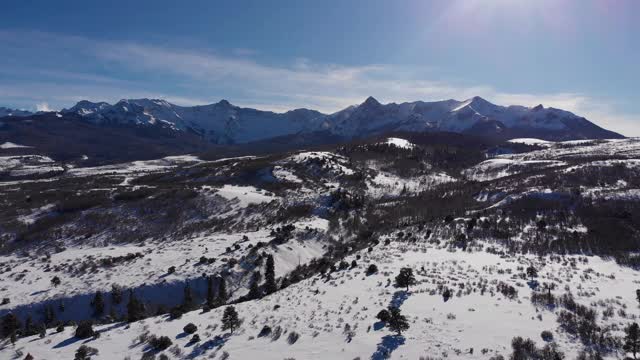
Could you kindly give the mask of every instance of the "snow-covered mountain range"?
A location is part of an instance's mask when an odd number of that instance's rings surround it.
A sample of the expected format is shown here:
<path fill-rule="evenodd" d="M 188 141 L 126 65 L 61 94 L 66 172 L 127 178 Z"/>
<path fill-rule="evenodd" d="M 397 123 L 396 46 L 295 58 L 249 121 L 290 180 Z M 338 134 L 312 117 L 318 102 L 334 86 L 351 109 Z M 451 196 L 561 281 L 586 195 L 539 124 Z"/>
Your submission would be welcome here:
<path fill-rule="evenodd" d="M 529 136 L 550 140 L 561 140 L 603 138 L 621 138 L 619 134 L 603 129 L 584 118 L 564 110 L 539 106 L 532 107 L 495 105 L 478 96 L 464 101 L 450 100 L 430 102 L 418 101 L 414 102 L 381 104 L 371 96 L 361 103 L 329 115 L 307 109 L 297 109 L 282 113 L 278 113 L 235 106 L 225 100 L 209 105 L 187 107 L 175 105 L 163 100 L 138 99 L 122 100 L 113 105 L 103 102 L 97 103 L 82 101 L 61 113 L 74 113 L 96 124 L 128 124 L 166 126 L 178 130 L 193 132 L 216 144 L 245 143 L 301 133 L 326 132 L 345 138 L 363 137 L 391 131 L 444 131 L 494 136 L 505 138 Z"/>
<path fill-rule="evenodd" d="M 29 116 L 34 114 L 35 113 L 25 110 L 12 109 L 10 108 L 4 107 L 0 107 L 0 117 L 13 116 Z"/>
<path fill-rule="evenodd" d="M 283 113 L 278 113 L 234 106 L 225 100 L 209 105 L 186 107 L 175 105 L 163 100 L 137 99 L 122 100 L 113 105 L 102 102 L 94 103 L 87 101 L 81 101 L 72 108 L 63 110 L 63 113 L 75 113 L 94 123 L 154 125 L 165 126 L 178 130 L 195 132 L 211 142 L 221 144 L 244 143 L 317 129 L 325 116 L 319 112 L 305 109 L 298 109 Z"/>

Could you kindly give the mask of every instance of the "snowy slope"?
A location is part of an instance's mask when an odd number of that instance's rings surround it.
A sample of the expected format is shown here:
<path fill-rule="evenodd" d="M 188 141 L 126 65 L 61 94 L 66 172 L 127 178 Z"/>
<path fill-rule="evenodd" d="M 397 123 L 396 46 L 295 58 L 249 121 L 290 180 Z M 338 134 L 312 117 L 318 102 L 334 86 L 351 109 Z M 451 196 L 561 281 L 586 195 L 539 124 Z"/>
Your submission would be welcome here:
<path fill-rule="evenodd" d="M 188 313 L 178 320 L 170 320 L 165 316 L 154 317 L 125 326 L 116 324 L 99 326 L 100 338 L 83 341 L 73 338 L 73 330 L 69 328 L 61 333 L 50 331 L 42 340 L 36 336 L 19 340 L 15 346 L 6 346 L 0 353 L 10 357 L 17 351 L 32 354 L 36 359 L 51 358 L 72 358 L 75 350 L 83 343 L 100 350 L 95 359 L 138 358 L 150 349 L 137 338 L 143 333 L 168 336 L 174 345 L 164 353 L 171 359 L 214 358 L 282 360 L 286 358 L 305 359 L 417 359 L 422 356 L 457 359 L 485 359 L 498 354 L 509 356 L 511 339 L 515 336 L 529 337 L 541 345 L 540 333 L 545 330 L 551 331 L 556 342 L 569 359 L 575 358 L 580 348 L 579 342 L 561 330 L 556 320 L 560 309 L 549 309 L 531 304 L 529 298 L 532 291 L 522 275 L 523 268 L 532 264 L 540 268 L 538 282 L 554 281 L 562 286 L 554 294 L 573 293 L 578 303 L 585 305 L 597 302 L 602 309 L 611 308 L 612 315 L 603 320 L 603 324 L 616 326 L 623 325 L 629 320 L 624 310 L 636 307 L 635 298 L 627 296 L 627 289 L 638 281 L 638 273 L 597 257 L 584 258 L 569 255 L 559 258 L 524 256 L 508 258 L 480 251 L 469 252 L 453 251 L 429 245 L 392 244 L 378 247 L 372 252 L 362 252 L 356 268 L 332 273 L 330 279 L 318 275 L 262 299 L 237 304 L 236 308 L 243 322 L 239 330 L 232 334 L 221 329 L 220 323 L 224 307 L 205 313 L 199 310 Z M 410 327 L 400 338 L 375 319 L 377 312 L 391 304 L 400 308 L 409 321 Z M 403 266 L 412 268 L 419 282 L 407 292 L 388 284 Z M 194 344 L 182 329 L 188 322 L 197 325 L 200 341 Z M 517 291 L 515 298 L 509 299 L 497 290 L 498 283 L 511 284 Z M 377 264 L 380 270 L 377 274 L 365 276 L 364 269 L 371 263 Z M 443 286 L 453 289 L 452 298 L 445 302 L 442 295 Z M 274 330 L 269 336 L 257 336 L 265 325 Z M 292 333 L 300 335 L 295 341 L 289 340 Z M 612 353 L 605 357 L 615 358 L 623 354 Z M 569 261 L 573 266 L 564 266 Z"/>

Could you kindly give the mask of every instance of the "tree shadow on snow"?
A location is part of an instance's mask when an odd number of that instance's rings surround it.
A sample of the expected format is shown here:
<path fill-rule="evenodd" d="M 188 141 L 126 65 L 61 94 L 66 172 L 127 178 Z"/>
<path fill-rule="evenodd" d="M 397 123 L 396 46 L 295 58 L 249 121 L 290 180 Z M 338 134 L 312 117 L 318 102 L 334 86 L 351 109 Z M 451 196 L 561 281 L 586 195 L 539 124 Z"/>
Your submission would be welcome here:
<path fill-rule="evenodd" d="M 377 331 L 383 329 L 385 325 L 385 323 L 381 321 L 378 321 L 374 323 L 373 326 L 374 331 Z"/>
<path fill-rule="evenodd" d="M 539 285 L 538 281 L 535 280 L 531 280 L 527 282 L 528 286 L 533 290 L 537 289 Z"/>
<path fill-rule="evenodd" d="M 409 296 L 409 292 L 402 290 L 404 291 L 396 291 L 393 295 L 393 297 L 390 303 L 389 307 L 398 308 L 402 307 L 401 306 L 404 302 Z"/>
<path fill-rule="evenodd" d="M 221 348 L 225 344 L 229 337 L 229 335 L 221 336 L 218 335 L 211 339 L 201 343 L 193 349 L 191 353 L 186 358 L 192 359 L 204 355 L 208 351 L 217 348 Z"/>
<path fill-rule="evenodd" d="M 179 333 L 177 336 L 176 334 L 176 339 L 179 339 L 189 336 L 189 334 L 185 332 L 183 332 Z"/>
<path fill-rule="evenodd" d="M 82 340 L 83 339 L 81 339 L 74 336 L 62 341 L 52 347 L 55 349 L 61 348 L 75 343 Z"/>
<path fill-rule="evenodd" d="M 381 342 L 377 346 L 376 352 L 371 356 L 371 360 L 381 360 L 390 358 L 392 352 L 405 343 L 405 338 L 401 335 L 388 335 L 383 337 Z"/>
<path fill-rule="evenodd" d="M 106 328 L 103 329 L 99 331 L 101 333 L 110 331 L 118 328 L 127 326 L 129 324 L 126 322 L 118 322 L 120 323 L 115 323 Z"/>
<path fill-rule="evenodd" d="M 31 296 L 35 296 L 41 294 L 46 293 L 50 290 L 46 289 L 48 290 L 43 290 L 34 292 L 29 295 Z"/>

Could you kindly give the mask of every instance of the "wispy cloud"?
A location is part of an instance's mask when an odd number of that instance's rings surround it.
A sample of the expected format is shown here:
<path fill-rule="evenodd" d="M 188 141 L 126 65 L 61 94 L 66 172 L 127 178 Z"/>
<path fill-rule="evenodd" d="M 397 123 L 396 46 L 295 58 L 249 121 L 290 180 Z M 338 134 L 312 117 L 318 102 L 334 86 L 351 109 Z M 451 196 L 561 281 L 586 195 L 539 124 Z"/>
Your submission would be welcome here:
<path fill-rule="evenodd" d="M 0 98 L 21 107 L 31 104 L 44 103 L 60 108 L 82 99 L 116 101 L 121 98 L 158 97 L 184 105 L 191 105 L 212 102 L 224 97 L 237 104 L 278 111 L 299 107 L 307 107 L 330 113 L 359 102 L 371 94 L 383 102 L 398 102 L 420 100 L 463 99 L 478 95 L 502 105 L 516 104 L 530 106 L 540 104 L 565 109 L 586 117 L 602 126 L 630 135 L 640 135 L 640 118 L 635 114 L 619 113 L 611 101 L 576 92 L 554 93 L 514 93 L 501 91 L 488 84 L 472 84 L 438 78 L 432 69 L 380 64 L 369 64 L 358 66 L 316 63 L 308 59 L 292 59 L 289 64 L 272 65 L 258 61 L 250 50 L 242 49 L 229 55 L 222 55 L 213 51 L 128 42 L 97 40 L 74 36 L 35 32 L 0 31 L 0 45 L 14 55 L 0 59 L 0 79 L 4 79 L 0 88 Z"/>
<path fill-rule="evenodd" d="M 53 109 L 47 104 L 49 103 L 44 102 L 42 103 L 38 103 L 36 106 L 37 111 L 43 111 L 47 112 L 49 111 L 53 111 Z"/>

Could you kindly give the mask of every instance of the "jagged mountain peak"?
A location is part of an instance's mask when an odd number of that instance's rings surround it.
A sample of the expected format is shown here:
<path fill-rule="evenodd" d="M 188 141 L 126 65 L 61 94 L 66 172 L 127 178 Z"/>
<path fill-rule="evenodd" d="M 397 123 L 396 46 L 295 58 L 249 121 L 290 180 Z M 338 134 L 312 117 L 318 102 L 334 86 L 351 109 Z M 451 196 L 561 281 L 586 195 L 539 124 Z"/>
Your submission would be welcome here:
<path fill-rule="evenodd" d="M 218 103 L 214 104 L 223 107 L 231 107 L 233 106 L 229 101 L 225 99 L 221 99 Z"/>
<path fill-rule="evenodd" d="M 369 96 L 361 105 L 361 106 L 370 107 L 375 107 L 383 105 L 376 99 L 372 96 Z"/>

